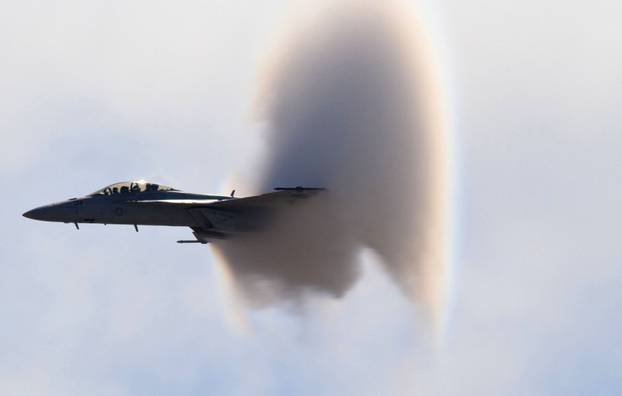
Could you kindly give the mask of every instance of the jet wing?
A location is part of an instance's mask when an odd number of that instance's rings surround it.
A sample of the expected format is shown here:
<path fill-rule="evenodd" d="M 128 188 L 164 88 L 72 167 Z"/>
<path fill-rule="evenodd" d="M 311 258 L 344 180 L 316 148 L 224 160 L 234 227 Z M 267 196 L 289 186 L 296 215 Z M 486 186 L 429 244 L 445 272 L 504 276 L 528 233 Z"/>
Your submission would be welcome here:
<path fill-rule="evenodd" d="M 323 189 L 316 188 L 299 188 L 279 188 L 274 192 L 243 198 L 235 198 L 202 205 L 195 205 L 188 207 L 188 211 L 202 227 L 195 229 L 195 233 L 209 232 L 216 230 L 225 236 L 243 232 L 256 231 L 265 226 L 270 220 L 270 216 L 281 209 L 311 197 Z"/>
<path fill-rule="evenodd" d="M 277 209 L 308 198 L 324 190 L 323 188 L 285 187 L 278 187 L 272 192 L 250 197 L 240 198 L 219 197 L 215 199 L 177 199 L 143 200 L 128 201 L 135 204 L 147 204 L 180 205 L 189 208 L 207 208 L 228 211 L 246 212 L 248 211 Z"/>
<path fill-rule="evenodd" d="M 296 187 L 290 188 L 280 187 L 274 189 L 277 191 L 244 198 L 237 198 L 210 203 L 206 205 L 201 206 L 213 209 L 219 209 L 229 211 L 243 212 L 261 210 L 277 209 L 280 207 L 287 206 L 311 197 L 324 190 L 321 188 L 310 188 Z"/>
<path fill-rule="evenodd" d="M 276 188 L 274 192 L 243 198 L 235 198 L 212 200 L 165 200 L 139 201 L 146 203 L 174 204 L 183 205 L 199 225 L 192 227 L 196 240 L 184 241 L 177 241 L 181 243 L 207 243 L 215 239 L 225 239 L 236 234 L 257 230 L 263 227 L 273 213 L 284 207 L 289 206 L 313 196 L 322 191 L 322 188 L 311 188 L 296 187 L 292 188 Z"/>

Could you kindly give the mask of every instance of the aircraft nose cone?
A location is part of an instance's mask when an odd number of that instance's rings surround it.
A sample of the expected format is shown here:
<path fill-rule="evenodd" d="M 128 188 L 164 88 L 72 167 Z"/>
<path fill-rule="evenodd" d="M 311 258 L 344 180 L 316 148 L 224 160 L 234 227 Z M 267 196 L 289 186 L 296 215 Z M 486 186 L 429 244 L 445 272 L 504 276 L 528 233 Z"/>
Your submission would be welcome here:
<path fill-rule="evenodd" d="M 40 208 L 37 208 L 33 209 L 24 213 L 23 214 L 24 217 L 35 220 L 40 220 L 42 217 L 42 209 Z"/>
<path fill-rule="evenodd" d="M 59 221 L 63 220 L 63 214 L 64 214 L 62 206 L 57 204 L 53 204 L 51 205 L 41 206 L 26 212 L 23 215 L 24 217 L 35 220 L 48 221 Z"/>
<path fill-rule="evenodd" d="M 35 208 L 22 214 L 24 217 L 35 220 L 57 222 L 73 222 L 78 221 L 77 216 L 78 209 L 74 208 L 74 201 L 65 201 Z"/>

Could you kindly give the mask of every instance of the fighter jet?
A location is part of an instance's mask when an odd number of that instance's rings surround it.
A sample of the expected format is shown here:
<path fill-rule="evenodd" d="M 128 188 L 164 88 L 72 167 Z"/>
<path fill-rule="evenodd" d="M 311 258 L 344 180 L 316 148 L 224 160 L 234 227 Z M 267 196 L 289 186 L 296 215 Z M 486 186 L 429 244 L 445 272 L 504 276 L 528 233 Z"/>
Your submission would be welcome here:
<path fill-rule="evenodd" d="M 198 243 L 205 244 L 216 239 L 227 239 L 240 233 L 254 231 L 263 226 L 278 209 L 290 205 L 312 196 L 319 192 L 323 188 L 285 187 L 276 187 L 274 192 L 243 198 L 234 197 L 235 190 L 228 196 L 198 194 L 185 192 L 163 185 L 140 180 L 113 184 L 81 198 L 74 198 L 33 209 L 23 214 L 27 218 L 45 221 L 71 223 L 78 229 L 80 223 L 121 224 L 133 225 L 138 233 L 138 225 L 183 226 L 192 228 L 195 240 L 179 240 L 178 243 Z"/>

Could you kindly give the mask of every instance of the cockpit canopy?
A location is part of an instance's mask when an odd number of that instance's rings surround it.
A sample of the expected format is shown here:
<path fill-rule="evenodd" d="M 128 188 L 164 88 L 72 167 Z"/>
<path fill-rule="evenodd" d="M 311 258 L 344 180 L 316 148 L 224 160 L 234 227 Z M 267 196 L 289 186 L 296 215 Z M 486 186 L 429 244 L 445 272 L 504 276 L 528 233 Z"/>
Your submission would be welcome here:
<path fill-rule="evenodd" d="M 93 196 L 97 196 L 102 195 L 106 196 L 110 195 L 130 193 L 139 193 L 165 191 L 179 191 L 173 188 L 159 184 L 151 183 L 144 181 L 133 181 L 129 182 L 122 182 L 116 183 L 101 189 L 90 195 Z"/>

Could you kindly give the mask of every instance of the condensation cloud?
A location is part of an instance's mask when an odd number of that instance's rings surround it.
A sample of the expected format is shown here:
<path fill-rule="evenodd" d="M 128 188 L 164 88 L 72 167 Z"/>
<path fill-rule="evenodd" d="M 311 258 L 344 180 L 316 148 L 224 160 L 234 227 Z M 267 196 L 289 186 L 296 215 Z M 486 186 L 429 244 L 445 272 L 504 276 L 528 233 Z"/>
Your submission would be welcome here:
<path fill-rule="evenodd" d="M 407 295 L 437 315 L 444 305 L 447 261 L 447 151 L 439 91 L 429 50 L 419 21 L 396 7 L 349 3 L 347 7 L 338 7 L 326 12 L 291 35 L 275 59 L 260 97 L 261 117 L 265 125 L 266 153 L 258 175 L 261 191 L 268 191 L 277 186 L 295 186 L 326 187 L 326 192 L 284 210 L 269 229 L 261 233 L 217 243 L 216 247 L 227 262 L 245 299 L 254 305 L 300 300 L 310 294 L 326 294 L 341 298 L 360 277 L 360 251 L 366 247 L 376 252 L 388 274 Z"/>

